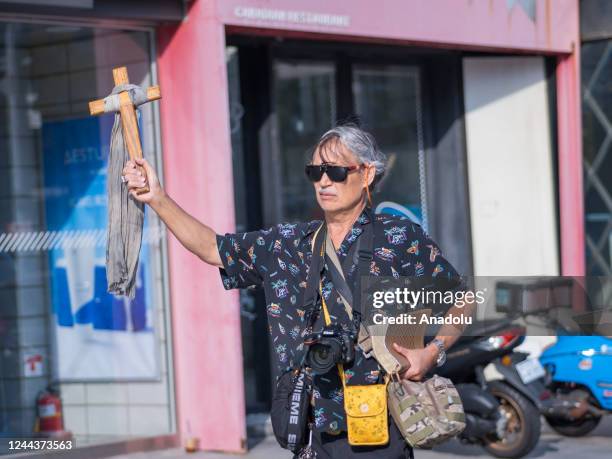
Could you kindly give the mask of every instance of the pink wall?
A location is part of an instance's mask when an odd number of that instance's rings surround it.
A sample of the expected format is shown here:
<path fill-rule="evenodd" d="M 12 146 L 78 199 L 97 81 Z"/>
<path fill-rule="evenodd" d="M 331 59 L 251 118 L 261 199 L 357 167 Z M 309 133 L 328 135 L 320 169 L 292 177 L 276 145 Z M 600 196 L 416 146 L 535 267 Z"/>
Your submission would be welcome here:
<path fill-rule="evenodd" d="M 213 19 L 215 3 L 197 1 L 191 5 L 187 19 L 178 27 L 166 27 L 158 30 L 158 52 L 159 78 L 163 98 L 160 102 L 165 185 L 168 192 L 184 209 L 219 232 L 230 231 L 235 227 L 234 216 L 233 187 L 225 58 L 225 40 L 223 26 Z M 240 451 L 244 450 L 246 436 L 240 318 L 237 292 L 224 292 L 217 269 L 207 265 L 183 248 L 173 236 L 169 236 L 169 266 L 178 425 L 181 440 L 193 436 L 200 438 L 202 449 Z"/>
<path fill-rule="evenodd" d="M 567 56 L 559 57 L 556 70 L 557 82 L 557 105 L 559 189 L 561 261 L 561 274 L 565 276 L 582 276 L 586 275 L 584 215 L 584 201 L 583 188 L 581 107 L 580 84 L 580 63 L 579 52 Z M 575 43 L 579 43 L 577 35 Z"/>
<path fill-rule="evenodd" d="M 331 34 L 382 40 L 476 49 L 483 48 L 502 50 L 522 50 L 552 52 L 570 52 L 572 37 L 566 32 L 573 28 L 573 21 L 577 12 L 577 0 L 536 0 L 535 24 L 527 15 L 518 2 L 512 8 L 508 8 L 506 0 L 384 0 L 380 2 L 348 0 L 219 0 L 218 20 L 228 25 Z M 296 12 L 333 14 L 344 18 L 340 25 L 305 24 L 306 18 L 289 15 Z M 252 12 L 276 16 L 265 20 L 253 18 Z"/>

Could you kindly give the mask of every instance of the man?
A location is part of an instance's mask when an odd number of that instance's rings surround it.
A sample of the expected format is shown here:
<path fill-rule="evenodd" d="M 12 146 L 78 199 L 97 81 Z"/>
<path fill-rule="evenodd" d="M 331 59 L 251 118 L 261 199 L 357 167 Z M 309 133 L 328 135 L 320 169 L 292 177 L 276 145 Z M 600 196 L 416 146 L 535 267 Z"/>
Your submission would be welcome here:
<path fill-rule="evenodd" d="M 259 286 L 265 289 L 269 326 L 278 368 L 281 372 L 293 366 L 303 346 L 305 312 L 302 303 L 312 252 L 312 237 L 322 222 L 281 224 L 266 230 L 220 236 L 180 208 L 161 188 L 155 172 L 145 160 L 136 160 L 137 164 L 144 167 L 146 175 L 138 172 L 133 162 L 128 162 L 122 173 L 134 199 L 149 204 L 183 245 L 205 262 L 220 268 L 225 289 Z M 326 227 L 340 262 L 344 265 L 348 253 L 372 218 L 376 218 L 370 273 L 360 273 L 381 276 L 434 276 L 442 273 L 447 276 L 459 277 L 456 271 L 442 256 L 437 246 L 418 225 L 404 218 L 387 215 L 374 216 L 367 205 L 372 187 L 379 181 L 385 170 L 385 157 L 370 134 L 353 125 L 337 126 L 323 135 L 313 150 L 311 161 L 306 168 L 307 177 L 313 183 L 316 199 L 324 213 Z M 387 445 L 378 447 L 351 447 L 347 442 L 342 383 L 335 368 L 324 375 L 314 376 L 313 425 L 312 447 L 318 457 L 362 457 L 399 458 L 412 457 L 412 452 L 390 419 L 390 440 Z M 449 332 L 443 327 L 434 341 L 422 349 L 395 348 L 411 364 L 401 376 L 406 379 L 419 380 L 438 363 L 457 338 L 458 332 Z M 375 359 L 366 358 L 359 348 L 353 363 L 345 368 L 346 384 L 373 384 L 382 381 L 382 371 Z M 347 329 L 352 325 L 328 270 L 324 268 L 321 275 L 322 289 L 332 321 Z M 357 261 L 351 261 L 345 273 L 347 282 L 353 291 L 358 274 Z M 320 330 L 324 325 L 322 314 L 318 315 L 313 330 Z M 148 184 L 150 192 L 136 196 L 135 190 Z M 454 305 L 446 314 L 458 312 Z"/>

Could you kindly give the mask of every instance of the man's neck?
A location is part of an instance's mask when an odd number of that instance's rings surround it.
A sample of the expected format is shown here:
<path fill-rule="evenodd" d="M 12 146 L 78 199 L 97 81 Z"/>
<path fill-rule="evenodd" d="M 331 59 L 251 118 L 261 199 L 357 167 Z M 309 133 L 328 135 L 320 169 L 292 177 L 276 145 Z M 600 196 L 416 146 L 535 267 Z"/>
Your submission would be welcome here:
<path fill-rule="evenodd" d="M 325 214 L 325 218 L 328 230 L 335 248 L 337 249 L 344 239 L 344 238 L 362 212 L 365 206 L 365 202 L 362 202 L 353 208 L 341 211 Z"/>

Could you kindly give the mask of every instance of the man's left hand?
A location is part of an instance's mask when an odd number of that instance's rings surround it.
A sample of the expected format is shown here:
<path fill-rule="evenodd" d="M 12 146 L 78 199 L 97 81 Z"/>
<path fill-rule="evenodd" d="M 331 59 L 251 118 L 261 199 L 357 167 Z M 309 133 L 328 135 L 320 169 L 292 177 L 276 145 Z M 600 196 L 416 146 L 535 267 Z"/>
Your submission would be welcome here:
<path fill-rule="evenodd" d="M 421 381 L 432 367 L 436 364 L 438 353 L 438 348 L 434 345 L 429 345 L 424 348 L 418 349 L 411 349 L 405 348 L 394 343 L 393 345 L 395 350 L 406 358 L 410 365 L 405 371 L 400 374 L 401 378 L 408 380 Z"/>

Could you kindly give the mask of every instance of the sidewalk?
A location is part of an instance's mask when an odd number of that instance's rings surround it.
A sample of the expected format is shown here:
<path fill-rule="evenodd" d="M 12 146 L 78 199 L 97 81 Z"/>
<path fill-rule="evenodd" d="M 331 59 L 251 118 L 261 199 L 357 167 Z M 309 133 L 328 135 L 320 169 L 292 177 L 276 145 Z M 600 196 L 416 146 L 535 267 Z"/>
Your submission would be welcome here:
<path fill-rule="evenodd" d="M 532 453 L 526 457 L 542 459 L 574 459 L 578 457 L 597 459 L 609 458 L 612 450 L 612 415 L 603 420 L 598 428 L 590 435 L 580 438 L 573 438 L 561 437 L 550 430 L 544 422 L 541 440 Z M 178 448 L 154 452 L 135 453 L 116 456 L 107 459 L 228 459 L 232 458 L 265 459 L 290 459 L 292 454 L 278 446 L 273 436 L 269 436 L 252 446 L 247 455 L 241 455 L 205 452 L 187 453 L 182 449 Z M 463 445 L 453 440 L 432 451 L 418 450 L 415 454 L 416 459 L 446 459 L 464 457 L 491 458 L 491 457 L 479 447 L 470 445 Z"/>
<path fill-rule="evenodd" d="M 247 459 L 291 459 L 293 454 L 279 447 L 273 436 L 268 436 L 257 440 L 260 442 L 253 444 L 246 455 L 238 454 L 232 454 L 209 452 L 186 453 L 183 448 L 177 448 L 153 452 L 134 453 L 125 455 L 113 456 L 107 459 L 231 459 L 236 458 Z"/>

